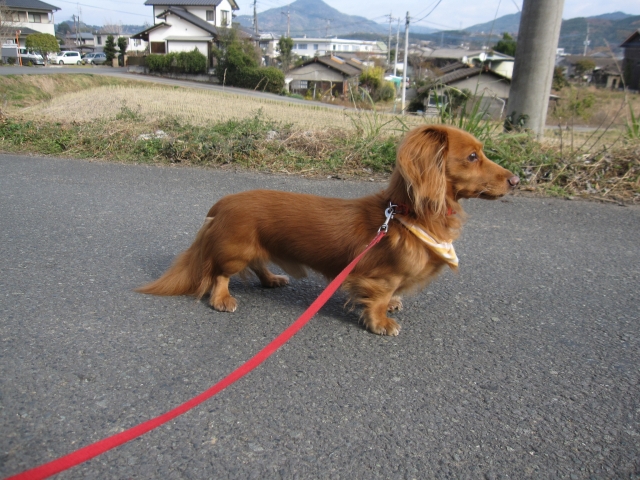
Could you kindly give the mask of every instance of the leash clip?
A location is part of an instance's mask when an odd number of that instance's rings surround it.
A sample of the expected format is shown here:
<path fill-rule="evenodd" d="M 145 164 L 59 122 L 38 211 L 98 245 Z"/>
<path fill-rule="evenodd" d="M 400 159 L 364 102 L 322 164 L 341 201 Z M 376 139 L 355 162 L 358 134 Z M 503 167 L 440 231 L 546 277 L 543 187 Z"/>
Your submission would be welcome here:
<path fill-rule="evenodd" d="M 380 227 L 378 231 L 378 233 L 382 232 L 387 233 L 388 229 L 388 224 L 395 214 L 397 205 L 394 204 L 390 202 L 388 207 L 385 211 L 385 217 L 386 217 L 385 221 Z"/>

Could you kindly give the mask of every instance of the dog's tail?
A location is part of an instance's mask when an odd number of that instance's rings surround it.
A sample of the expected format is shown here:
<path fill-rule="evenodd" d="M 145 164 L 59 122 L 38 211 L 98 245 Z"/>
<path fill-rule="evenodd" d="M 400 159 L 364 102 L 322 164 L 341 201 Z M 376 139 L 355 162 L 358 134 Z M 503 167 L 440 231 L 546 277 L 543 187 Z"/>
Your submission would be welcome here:
<path fill-rule="evenodd" d="M 212 284 L 212 280 L 210 275 L 206 274 L 207 266 L 210 261 L 201 259 L 202 244 L 207 228 L 213 218 L 208 217 L 198 233 L 194 242 L 188 249 L 180 254 L 171 266 L 159 279 L 135 289 L 135 291 L 140 293 L 166 296 L 179 295 L 194 295 L 201 297 L 210 291 Z"/>

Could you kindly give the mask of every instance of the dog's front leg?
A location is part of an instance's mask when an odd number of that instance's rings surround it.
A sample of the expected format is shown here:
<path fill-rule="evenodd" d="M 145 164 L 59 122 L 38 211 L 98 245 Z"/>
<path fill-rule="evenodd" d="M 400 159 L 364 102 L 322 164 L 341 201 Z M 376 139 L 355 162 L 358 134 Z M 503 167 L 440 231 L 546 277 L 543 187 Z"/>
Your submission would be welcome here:
<path fill-rule="evenodd" d="M 393 319 L 386 316 L 389 310 L 402 308 L 400 298 L 393 295 L 400 284 L 400 279 L 390 278 L 375 278 L 360 276 L 355 276 L 348 279 L 345 283 L 345 288 L 351 295 L 353 300 L 357 303 L 363 306 L 362 319 L 365 326 L 369 331 L 381 335 L 398 336 L 400 329 L 400 325 Z"/>

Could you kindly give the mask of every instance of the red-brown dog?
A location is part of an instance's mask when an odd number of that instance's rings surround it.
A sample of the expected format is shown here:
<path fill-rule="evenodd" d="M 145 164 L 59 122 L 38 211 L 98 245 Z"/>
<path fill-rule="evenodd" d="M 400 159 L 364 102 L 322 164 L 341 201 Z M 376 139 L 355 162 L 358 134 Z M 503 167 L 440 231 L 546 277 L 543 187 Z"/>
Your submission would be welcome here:
<path fill-rule="evenodd" d="M 343 285 L 353 301 L 363 307 L 363 320 L 368 329 L 376 334 L 397 335 L 401 327 L 387 315 L 388 310 L 401 310 L 400 293 L 425 286 L 446 264 L 456 269 L 457 259 L 450 243 L 459 235 L 463 213 L 459 199 L 474 197 L 493 199 L 503 196 L 519 183 L 519 178 L 486 157 L 478 140 L 467 132 L 447 126 L 420 126 L 409 132 L 398 148 L 396 166 L 386 190 L 363 198 L 348 200 L 266 190 L 249 191 L 224 197 L 211 208 L 192 246 L 181 254 L 161 278 L 136 290 L 143 293 L 162 295 L 210 295 L 210 305 L 218 311 L 236 311 L 237 303 L 228 290 L 230 276 L 252 270 L 264 287 L 277 287 L 289 284 L 288 277 L 274 274 L 266 267 L 272 262 L 294 277 L 303 277 L 308 267 L 329 279 L 336 276 L 374 237 L 385 219 L 385 211 L 390 203 L 398 205 L 396 217 L 390 222 L 387 235 L 358 264 Z"/>

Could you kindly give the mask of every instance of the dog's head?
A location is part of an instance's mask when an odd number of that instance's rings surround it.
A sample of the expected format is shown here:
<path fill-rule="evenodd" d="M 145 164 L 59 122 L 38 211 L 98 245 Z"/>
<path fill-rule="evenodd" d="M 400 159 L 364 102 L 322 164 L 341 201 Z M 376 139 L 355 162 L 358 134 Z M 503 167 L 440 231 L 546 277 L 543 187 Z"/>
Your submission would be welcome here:
<path fill-rule="evenodd" d="M 447 199 L 454 202 L 461 198 L 470 198 L 475 197 L 489 199 L 499 198 L 519 184 L 519 177 L 488 159 L 484 154 L 482 144 L 472 134 L 453 127 L 440 125 L 418 127 L 409 132 L 398 149 L 396 167 L 406 183 L 407 191 L 416 212 L 421 213 L 428 209 L 438 214 L 444 214 L 447 209 Z"/>

